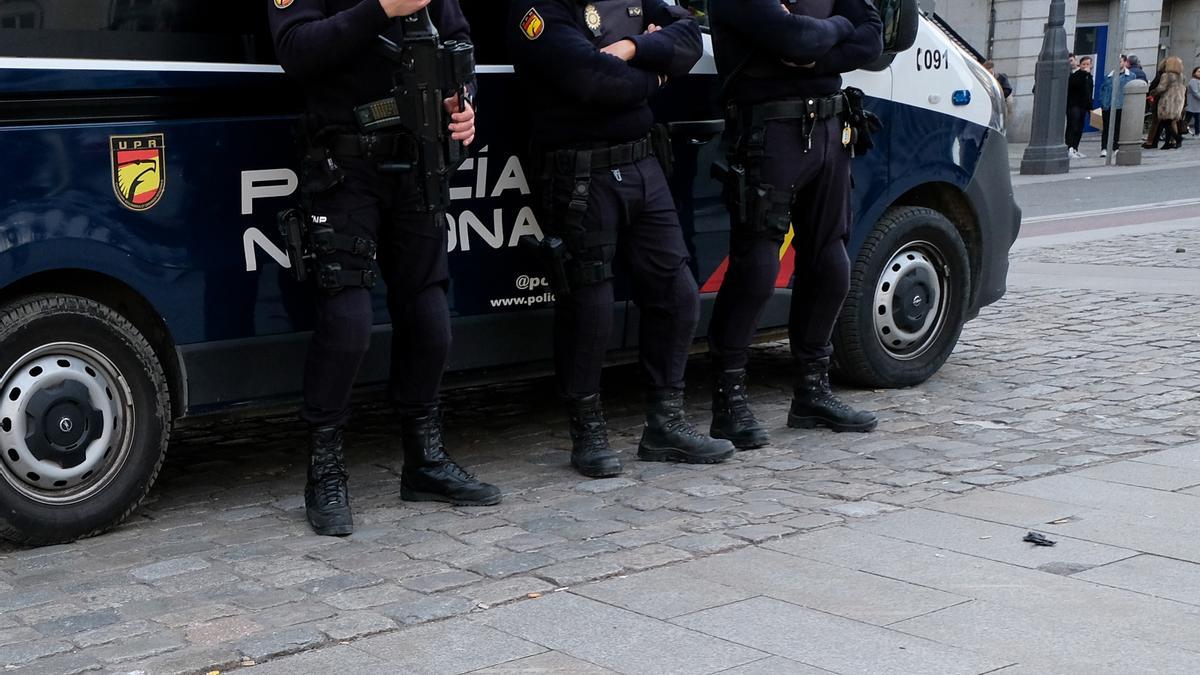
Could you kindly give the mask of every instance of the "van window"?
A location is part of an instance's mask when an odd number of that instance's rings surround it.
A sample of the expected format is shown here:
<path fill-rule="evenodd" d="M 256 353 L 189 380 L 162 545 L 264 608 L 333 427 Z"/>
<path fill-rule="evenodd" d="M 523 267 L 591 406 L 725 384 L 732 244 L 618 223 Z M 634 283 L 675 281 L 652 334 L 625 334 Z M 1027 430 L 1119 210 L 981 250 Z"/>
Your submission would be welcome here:
<path fill-rule="evenodd" d="M 461 7 L 471 27 L 472 41 L 476 50 L 476 62 L 480 65 L 511 65 L 511 60 L 508 56 L 506 39 L 509 32 L 500 28 L 508 26 L 509 3 L 498 0 L 461 0 Z"/>
<path fill-rule="evenodd" d="M 246 63 L 271 63 L 272 55 L 264 5 L 250 0 L 40 0 L 0 0 L 0 57 L 26 57 Z"/>
<path fill-rule="evenodd" d="M 707 9 L 708 0 L 678 0 L 677 4 L 687 10 L 700 25 L 702 27 L 709 28 L 709 21 Z"/>

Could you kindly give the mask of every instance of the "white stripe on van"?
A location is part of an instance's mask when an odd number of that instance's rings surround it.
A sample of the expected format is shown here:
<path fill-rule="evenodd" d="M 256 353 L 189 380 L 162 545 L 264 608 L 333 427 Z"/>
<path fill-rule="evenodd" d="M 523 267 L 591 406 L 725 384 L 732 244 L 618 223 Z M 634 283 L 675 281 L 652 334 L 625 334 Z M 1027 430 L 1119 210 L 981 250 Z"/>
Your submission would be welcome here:
<path fill-rule="evenodd" d="M 253 73 L 280 74 L 284 72 L 280 66 L 267 64 L 244 64 L 203 62 L 96 59 L 40 58 L 0 57 L 0 69 L 38 70 L 99 71 L 120 71 L 143 72 L 150 71 L 169 72 L 234 73 Z M 514 73 L 512 65 L 484 65 L 477 67 L 476 71 L 481 74 L 499 74 Z"/>

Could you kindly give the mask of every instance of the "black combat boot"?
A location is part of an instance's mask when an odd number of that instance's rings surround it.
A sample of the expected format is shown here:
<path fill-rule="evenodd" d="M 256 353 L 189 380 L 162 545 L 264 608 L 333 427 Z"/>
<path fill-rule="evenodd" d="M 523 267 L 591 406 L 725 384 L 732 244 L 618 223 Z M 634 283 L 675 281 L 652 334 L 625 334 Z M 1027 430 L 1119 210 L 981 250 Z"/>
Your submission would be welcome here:
<path fill-rule="evenodd" d="M 353 533 L 353 520 L 348 491 L 348 474 L 344 464 L 342 431 L 341 427 L 319 427 L 312 430 L 310 452 L 310 457 L 305 494 L 306 516 L 316 534 L 330 536 L 344 536 Z"/>
<path fill-rule="evenodd" d="M 610 446 L 599 394 L 596 394 L 582 398 L 567 398 L 567 405 L 570 422 L 570 433 L 572 444 L 571 462 L 575 469 L 585 476 L 595 478 L 613 477 L 622 474 L 623 468 L 620 459 Z"/>
<path fill-rule="evenodd" d="M 403 414 L 401 421 L 404 463 L 401 475 L 401 498 L 406 501 L 437 501 L 450 503 L 459 506 L 481 506 L 498 504 L 501 500 L 501 492 L 497 487 L 480 481 L 460 467 L 446 454 L 443 443 L 440 418 L 436 403 L 422 408 L 419 414 Z"/>
<path fill-rule="evenodd" d="M 683 391 L 671 389 L 654 390 L 649 394 L 645 429 L 639 446 L 638 457 L 644 461 L 667 462 L 680 462 L 692 464 L 713 464 L 723 462 L 732 456 L 737 450 L 731 442 L 712 438 L 702 434 L 685 419 Z"/>
<path fill-rule="evenodd" d="M 855 410 L 835 397 L 831 390 L 828 372 L 831 360 L 827 358 L 800 363 L 800 376 L 795 388 L 788 420 L 788 427 L 800 429 L 810 429 L 823 425 L 837 432 L 870 432 L 877 427 L 877 417 L 869 412 Z"/>
<path fill-rule="evenodd" d="M 713 438 L 730 440 L 739 450 L 747 450 L 765 447 L 770 441 L 767 431 L 758 421 L 750 408 L 746 387 L 747 375 L 744 369 L 718 372 L 714 381 L 712 406 L 713 416 L 710 433 Z"/>

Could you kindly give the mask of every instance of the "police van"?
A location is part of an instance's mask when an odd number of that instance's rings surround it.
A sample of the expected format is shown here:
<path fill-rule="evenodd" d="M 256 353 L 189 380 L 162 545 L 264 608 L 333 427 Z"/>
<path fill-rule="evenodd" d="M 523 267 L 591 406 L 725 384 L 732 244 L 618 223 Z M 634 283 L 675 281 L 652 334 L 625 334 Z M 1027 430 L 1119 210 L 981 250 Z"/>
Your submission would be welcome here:
<path fill-rule="evenodd" d="M 307 289 L 292 280 L 288 256 L 274 225 L 276 213 L 294 203 L 298 184 L 295 129 L 302 98 L 273 60 L 262 0 L 0 0 L 0 498 L 0 537 L 31 545 L 67 541 L 116 526 L 143 499 L 159 471 L 174 420 L 293 398 L 300 390 L 301 365 L 313 317 Z M 885 122 L 874 152 L 855 161 L 853 287 L 837 330 L 837 361 L 843 379 L 866 387 L 916 386 L 934 374 L 952 353 L 964 323 L 1004 294 L 1009 249 L 1017 235 L 1021 217 L 1012 197 L 1000 89 L 974 58 L 908 0 L 876 0 L 885 18 L 888 57 L 846 79 L 867 93 L 869 106 Z M 552 295 L 538 261 L 517 245 L 523 235 L 541 236 L 520 154 L 530 138 L 511 95 L 514 73 L 505 53 L 506 2 L 462 0 L 476 40 L 480 113 L 476 151 L 454 178 L 449 233 L 455 342 L 451 370 L 482 374 L 542 368 L 549 357 Z M 657 114 L 671 128 L 676 155 L 673 188 L 707 309 L 726 269 L 729 222 L 711 166 L 721 154 L 722 129 L 711 43 L 706 37 L 707 54 L 691 76 L 672 83 L 657 98 Z M 376 296 L 377 326 L 360 384 L 378 384 L 387 377 L 387 313 L 381 287 Z M 760 325 L 765 336 L 786 326 L 790 273 L 798 264 L 789 239 L 781 250 L 780 289 Z M 625 292 L 615 306 L 614 354 L 636 347 L 638 316 Z M 703 25 L 707 0 L 679 0 Z"/>

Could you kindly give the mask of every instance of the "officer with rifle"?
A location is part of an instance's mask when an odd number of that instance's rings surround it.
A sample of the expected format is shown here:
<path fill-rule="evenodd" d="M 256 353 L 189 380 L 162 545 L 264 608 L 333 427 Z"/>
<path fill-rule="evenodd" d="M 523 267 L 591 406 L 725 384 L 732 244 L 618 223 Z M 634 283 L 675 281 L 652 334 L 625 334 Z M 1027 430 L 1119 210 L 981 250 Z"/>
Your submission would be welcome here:
<path fill-rule="evenodd" d="M 277 55 L 286 72 L 302 83 L 308 106 L 301 188 L 303 209 L 279 214 L 296 275 L 313 285 L 317 319 L 305 366 L 302 417 L 312 430 L 305 500 L 308 519 L 318 535 L 348 535 L 354 530 L 341 440 L 349 414 L 349 396 L 370 341 L 373 318 L 371 289 L 376 283 L 375 258 L 387 288 L 387 303 L 393 326 L 389 396 L 399 414 L 404 461 L 400 484 L 402 500 L 443 501 L 459 505 L 498 504 L 501 492 L 464 471 L 444 451 L 437 399 L 450 344 L 446 210 L 449 204 L 448 179 L 461 162 L 476 130 L 471 99 L 474 65 L 468 24 L 456 0 L 267 0 L 269 20 Z"/>
<path fill-rule="evenodd" d="M 872 0 L 742 0 L 711 0 L 709 7 L 717 66 L 727 111 L 728 162 L 714 171 L 723 180 L 732 221 L 730 264 L 715 306 L 709 336 L 715 374 L 713 436 L 730 439 L 742 450 L 767 445 L 769 435 L 752 413 L 746 397 L 747 349 L 779 275 L 781 247 L 793 227 L 796 268 L 789 323 L 790 346 L 799 371 L 787 425 L 796 428 L 828 427 L 836 431 L 870 431 L 877 425 L 875 415 L 850 408 L 832 394 L 829 383 L 832 332 L 849 289 L 850 267 L 846 246 L 850 229 L 851 158 L 871 148 L 870 132 L 879 130 L 874 116 L 862 108 L 862 91 L 842 88 L 841 75 L 874 62 L 882 54 L 882 23 Z"/>
<path fill-rule="evenodd" d="M 647 391 L 646 423 L 637 454 L 642 460 L 716 464 L 734 454 L 734 445 L 699 433 L 684 416 L 684 372 L 699 313 L 698 289 L 663 165 L 669 161 L 669 144 L 662 129 L 652 134 L 653 116 L 647 101 L 671 79 L 686 76 L 702 54 L 701 33 L 686 11 L 659 0 L 516 0 L 510 4 L 509 44 L 534 129 L 530 161 L 539 176 L 535 190 L 540 207 L 539 222 L 548 236 L 542 243 L 556 287 L 555 361 L 558 385 L 569 412 L 573 467 L 587 477 L 615 476 L 622 471 L 622 463 L 610 445 L 600 400 L 600 374 L 613 326 L 615 264 L 621 263 L 629 275 L 634 301 L 640 310 L 640 364 Z"/>

